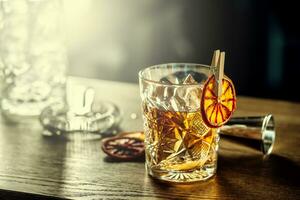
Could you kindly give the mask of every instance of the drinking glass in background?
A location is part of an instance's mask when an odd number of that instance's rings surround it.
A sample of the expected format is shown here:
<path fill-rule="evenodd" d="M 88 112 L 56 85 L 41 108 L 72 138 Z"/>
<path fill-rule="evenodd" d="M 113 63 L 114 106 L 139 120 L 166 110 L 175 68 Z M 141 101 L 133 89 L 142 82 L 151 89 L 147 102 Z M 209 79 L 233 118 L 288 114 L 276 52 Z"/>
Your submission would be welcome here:
<path fill-rule="evenodd" d="M 10 119 L 14 119 L 20 116 L 38 116 L 43 108 L 54 102 L 63 101 L 65 93 L 65 85 L 67 61 L 63 27 L 63 3 L 59 0 L 0 0 L 0 64 L 1 98 L 1 105 L 2 113 Z"/>
<path fill-rule="evenodd" d="M 215 174 L 217 166 L 217 155 L 219 136 L 216 128 L 210 128 L 203 122 L 200 110 L 200 105 L 203 88 L 205 82 L 211 73 L 211 67 L 198 64 L 177 64 L 175 63 L 158 65 L 147 68 L 139 73 L 140 85 L 140 91 L 142 102 L 145 136 L 146 166 L 148 173 L 155 178 L 166 181 L 175 182 L 190 182 L 194 181 L 205 180 L 211 177 Z"/>

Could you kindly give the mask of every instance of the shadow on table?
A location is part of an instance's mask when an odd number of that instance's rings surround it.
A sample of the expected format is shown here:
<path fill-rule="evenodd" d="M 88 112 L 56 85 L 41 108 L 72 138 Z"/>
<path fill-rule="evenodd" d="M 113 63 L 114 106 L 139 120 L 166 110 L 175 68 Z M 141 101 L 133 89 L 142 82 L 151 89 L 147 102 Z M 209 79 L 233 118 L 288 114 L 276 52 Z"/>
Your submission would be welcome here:
<path fill-rule="evenodd" d="M 247 173 L 248 175 L 264 177 L 265 179 L 269 179 L 275 183 L 286 185 L 299 186 L 300 175 L 299 171 L 300 167 L 298 164 L 287 158 L 279 155 L 270 155 L 269 157 L 265 158 L 259 155 L 251 156 L 244 156 L 232 158 L 228 156 L 220 155 L 219 160 L 218 167 L 219 165 L 218 173 L 219 171 L 221 175 L 224 172 L 228 172 L 230 171 L 234 173 Z"/>
<path fill-rule="evenodd" d="M 122 160 L 114 158 L 107 156 L 106 155 L 103 159 L 104 162 L 113 163 L 129 162 L 144 163 L 145 161 L 145 157 L 143 156 L 140 157 L 132 160 Z"/>
<path fill-rule="evenodd" d="M 62 198 L 47 196 L 36 194 L 27 193 L 21 192 L 12 191 L 4 190 L 0 189 L 0 199 L 18 200 L 23 199 L 21 200 L 29 199 L 27 200 L 31 199 L 42 200 L 40 199 L 55 200 L 61 200 L 66 198 Z"/>
<path fill-rule="evenodd" d="M 253 155 L 237 155 L 233 156 L 220 154 L 219 158 L 217 175 L 207 181 L 184 184 L 168 183 L 146 177 L 146 185 L 153 187 L 153 191 L 157 191 L 156 196 L 159 197 L 165 198 L 164 194 L 170 193 L 179 198 L 209 198 L 236 199 L 243 197 L 243 199 L 259 199 L 271 197 L 275 199 L 282 198 L 276 192 L 284 192 L 285 194 L 292 190 L 299 187 L 300 173 L 299 174 L 300 167 L 298 164 L 282 156 L 276 155 L 270 155 L 269 158 L 265 159 L 259 154 Z M 296 191 L 291 195 L 295 197 L 300 193 Z"/>
<path fill-rule="evenodd" d="M 300 172 L 299 174 L 300 165 L 285 157 L 278 155 L 271 155 L 267 158 L 263 158 L 261 155 L 243 156 L 232 157 L 228 155 L 223 155 L 221 154 L 219 158 L 218 169 L 218 173 L 216 181 L 220 188 L 221 192 L 235 196 L 240 197 L 245 195 L 249 198 L 274 198 L 276 199 L 280 197 L 280 193 L 288 193 L 296 188 L 299 188 L 300 184 Z M 292 195 L 296 197 L 300 195 L 299 191 L 295 191 Z"/>
<path fill-rule="evenodd" d="M 276 180 L 285 185 L 290 185 L 298 187 L 300 186 L 300 172 L 299 174 L 300 169 L 300 165 L 292 161 L 287 158 L 277 155 L 271 155 L 268 160 L 264 163 L 266 167 L 270 168 L 271 175 L 273 180 L 276 181 Z"/>

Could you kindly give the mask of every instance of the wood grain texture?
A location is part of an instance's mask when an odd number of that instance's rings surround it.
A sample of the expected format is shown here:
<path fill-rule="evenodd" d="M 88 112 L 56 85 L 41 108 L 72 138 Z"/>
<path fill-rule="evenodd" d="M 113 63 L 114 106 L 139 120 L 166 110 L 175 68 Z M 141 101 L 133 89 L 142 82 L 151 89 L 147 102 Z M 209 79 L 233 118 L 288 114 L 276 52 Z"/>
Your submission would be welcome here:
<path fill-rule="evenodd" d="M 20 197 L 23 193 L 27 193 L 64 198 L 77 199 L 300 199 L 300 104 L 280 101 L 266 100 L 253 98 L 239 97 L 238 102 L 236 116 L 274 114 L 276 122 L 277 136 L 273 154 L 267 159 L 263 159 L 260 153 L 248 148 L 231 143 L 225 140 L 221 141 L 220 147 L 217 176 L 206 182 L 183 185 L 173 185 L 163 184 L 152 179 L 146 175 L 143 161 L 135 162 L 113 162 L 104 155 L 100 148 L 100 140 L 87 140 L 63 141 L 44 137 L 41 135 L 42 129 L 37 120 L 31 123 L 17 125 L 13 124 L 7 124 L 1 117 L 0 131 L 0 199 Z M 123 119 L 119 128 L 128 131 L 142 130 L 142 120 L 140 110 L 139 90 L 137 85 L 88 79 L 71 78 L 74 82 L 94 87 L 96 91 L 96 101 L 103 100 L 111 101 L 120 106 L 123 114 Z M 130 113 L 137 113 L 137 119 L 130 119 Z M 44 196 L 37 196 L 38 200 Z"/>

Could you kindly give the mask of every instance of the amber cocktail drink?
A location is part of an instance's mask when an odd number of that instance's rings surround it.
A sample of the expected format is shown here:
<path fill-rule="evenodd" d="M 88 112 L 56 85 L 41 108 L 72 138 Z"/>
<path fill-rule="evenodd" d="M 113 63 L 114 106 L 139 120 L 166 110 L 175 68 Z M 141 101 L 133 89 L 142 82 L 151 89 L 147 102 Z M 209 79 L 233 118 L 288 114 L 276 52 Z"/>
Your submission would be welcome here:
<path fill-rule="evenodd" d="M 143 109 L 145 121 L 146 134 L 146 138 L 145 142 L 146 146 L 146 155 L 147 169 L 152 176 L 162 179 L 171 180 L 177 182 L 187 182 L 197 180 L 202 180 L 210 177 L 216 169 L 218 139 L 219 137 L 215 129 L 208 128 L 203 122 L 199 111 L 191 112 L 169 111 L 165 111 L 153 108 L 144 103 Z"/>
<path fill-rule="evenodd" d="M 162 180 L 176 182 L 188 182 L 207 179 L 213 175 L 216 169 L 218 142 L 219 138 L 217 133 L 217 129 L 206 126 L 202 118 L 200 107 L 203 85 L 211 73 L 210 66 L 194 64 L 164 64 L 147 68 L 140 72 L 140 84 L 145 134 L 146 162 L 146 168 L 149 174 L 154 177 Z"/>

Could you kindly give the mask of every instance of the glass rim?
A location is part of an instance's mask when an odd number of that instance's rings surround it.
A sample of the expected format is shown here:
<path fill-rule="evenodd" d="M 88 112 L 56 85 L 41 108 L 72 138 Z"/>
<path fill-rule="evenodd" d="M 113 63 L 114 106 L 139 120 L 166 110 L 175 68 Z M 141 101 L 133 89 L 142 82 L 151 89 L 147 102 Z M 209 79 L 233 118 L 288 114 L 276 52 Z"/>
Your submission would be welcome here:
<path fill-rule="evenodd" d="M 205 68 L 207 68 L 209 71 L 211 68 L 211 66 L 209 65 L 194 63 L 177 63 L 173 62 L 175 63 L 165 63 L 154 65 L 147 67 L 144 69 L 140 70 L 138 74 L 140 79 L 146 82 L 158 85 L 165 86 L 199 86 L 204 84 L 202 83 L 201 85 L 200 83 L 184 84 L 180 83 L 182 84 L 173 83 L 169 84 L 170 83 L 164 83 L 157 81 L 146 78 L 143 76 L 143 72 L 145 72 L 145 70 L 149 70 L 148 69 L 157 67 L 163 65 L 180 65 L 180 64 L 184 65 L 199 66 Z"/>

